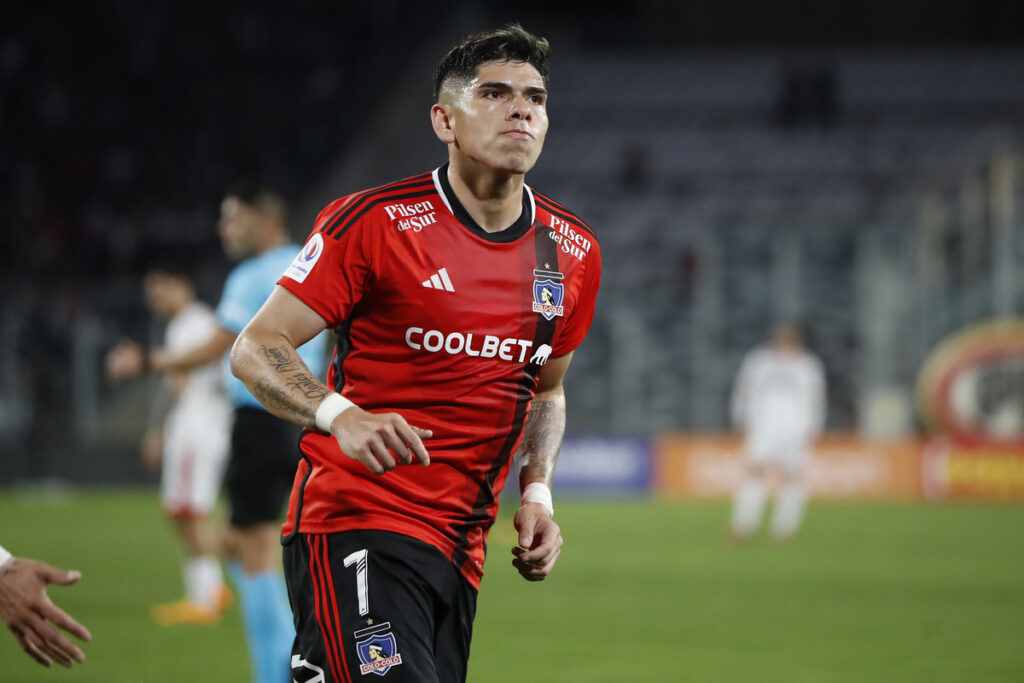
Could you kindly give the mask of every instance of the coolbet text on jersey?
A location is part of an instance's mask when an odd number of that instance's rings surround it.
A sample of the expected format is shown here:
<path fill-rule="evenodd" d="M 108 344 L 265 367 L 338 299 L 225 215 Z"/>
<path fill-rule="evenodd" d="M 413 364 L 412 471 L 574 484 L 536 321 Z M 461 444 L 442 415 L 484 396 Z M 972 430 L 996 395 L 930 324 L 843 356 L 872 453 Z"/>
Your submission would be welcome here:
<path fill-rule="evenodd" d="M 525 187 L 521 219 L 503 232 L 487 233 L 475 223 L 453 194 L 444 168 L 336 200 L 319 214 L 311 237 L 278 283 L 319 313 L 337 333 L 338 341 L 328 375 L 328 385 L 367 411 L 400 413 L 409 424 L 434 431 L 426 442 L 432 464 L 401 466 L 382 476 L 374 475 L 362 463 L 344 456 L 332 435 L 310 430 L 301 438 L 302 459 L 297 471 L 283 533 L 324 533 L 373 528 L 412 536 L 443 550 L 474 588 L 480 584 L 485 538 L 497 512 L 497 500 L 519 442 L 539 371 L 549 358 L 569 353 L 582 341 L 592 321 L 601 268 L 600 249 L 591 228 L 559 204 Z"/>

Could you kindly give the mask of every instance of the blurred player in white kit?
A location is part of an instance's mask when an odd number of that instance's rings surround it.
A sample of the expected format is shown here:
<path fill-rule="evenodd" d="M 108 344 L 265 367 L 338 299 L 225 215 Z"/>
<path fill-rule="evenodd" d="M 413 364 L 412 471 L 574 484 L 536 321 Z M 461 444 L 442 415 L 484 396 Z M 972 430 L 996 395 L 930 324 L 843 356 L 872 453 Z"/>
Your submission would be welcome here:
<path fill-rule="evenodd" d="M 731 529 L 734 540 L 745 541 L 755 534 L 761 523 L 765 502 L 768 476 L 777 472 L 781 480 L 771 522 L 771 532 L 776 539 L 784 540 L 793 536 L 799 528 L 804 514 L 806 494 L 803 472 L 812 442 L 821 434 L 825 415 L 825 378 L 821 360 L 806 349 L 801 333 L 795 325 L 782 322 L 773 328 L 770 344 L 753 349 L 744 358 L 734 384 L 731 402 L 733 424 L 745 434 L 745 462 L 744 471 L 733 498 Z"/>
<path fill-rule="evenodd" d="M 184 570 L 185 600 L 154 607 L 153 616 L 158 623 L 210 623 L 218 620 L 228 595 L 219 561 L 220 537 L 211 527 L 209 517 L 217 499 L 227 458 L 231 423 L 231 409 L 223 390 L 219 363 L 215 361 L 189 370 L 166 373 L 142 447 L 143 461 L 154 470 L 161 462 L 161 501 L 166 512 L 173 521 L 186 554 Z M 148 306 L 156 316 L 167 321 L 164 347 L 171 353 L 184 352 L 206 343 L 218 328 L 217 319 L 211 307 L 197 299 L 192 281 L 181 264 L 169 259 L 147 269 L 144 281 L 144 291 Z M 143 351 L 133 342 L 124 342 L 110 352 L 107 359 L 107 374 L 113 381 L 137 376 L 146 370 Z"/>

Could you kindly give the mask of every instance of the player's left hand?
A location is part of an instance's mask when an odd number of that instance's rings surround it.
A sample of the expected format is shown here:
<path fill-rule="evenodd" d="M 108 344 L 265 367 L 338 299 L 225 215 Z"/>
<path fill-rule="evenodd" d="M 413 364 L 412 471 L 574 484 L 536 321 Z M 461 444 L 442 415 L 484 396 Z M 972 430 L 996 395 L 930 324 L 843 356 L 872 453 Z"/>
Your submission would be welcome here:
<path fill-rule="evenodd" d="M 552 570 L 559 556 L 564 542 L 560 532 L 560 528 L 552 519 L 542 505 L 535 503 L 525 503 L 517 512 L 514 519 L 514 525 L 519 534 L 519 546 L 511 549 L 515 557 L 512 564 L 527 581 L 543 581 Z"/>

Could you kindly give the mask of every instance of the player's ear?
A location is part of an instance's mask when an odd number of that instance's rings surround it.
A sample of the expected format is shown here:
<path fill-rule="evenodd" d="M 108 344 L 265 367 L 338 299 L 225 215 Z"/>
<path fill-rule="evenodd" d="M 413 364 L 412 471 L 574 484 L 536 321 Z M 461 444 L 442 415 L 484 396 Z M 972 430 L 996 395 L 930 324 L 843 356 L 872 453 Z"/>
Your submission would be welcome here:
<path fill-rule="evenodd" d="M 436 135 L 444 144 L 451 144 L 455 142 L 455 134 L 450 115 L 450 110 L 448 106 L 440 103 L 437 103 L 432 106 L 430 114 L 433 127 Z"/>

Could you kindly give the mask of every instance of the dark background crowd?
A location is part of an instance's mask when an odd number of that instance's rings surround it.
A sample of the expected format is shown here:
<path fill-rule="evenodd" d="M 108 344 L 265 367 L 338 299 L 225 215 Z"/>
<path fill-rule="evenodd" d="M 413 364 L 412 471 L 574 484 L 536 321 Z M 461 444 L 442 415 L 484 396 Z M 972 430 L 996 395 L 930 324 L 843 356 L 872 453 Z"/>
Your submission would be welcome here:
<path fill-rule="evenodd" d="M 429 107 L 431 65 L 409 63 L 426 46 L 445 46 L 469 30 L 514 20 L 553 39 L 555 79 L 560 51 L 583 54 L 589 46 L 742 52 L 763 47 L 884 46 L 1015 47 L 1024 35 L 1022 6 L 991 1 L 862 3 L 648 1 L 597 7 L 596 3 L 352 2 L 138 2 L 103 0 L 95 2 L 6 2 L 0 9 L 0 218 L 5 248 L 0 251 L 0 349 L 0 444 L 6 452 L 0 476 L 52 475 L 47 453 L 68 448 L 72 424 L 82 412 L 82 368 L 97 359 L 75 359 L 74 336 L 93 333 L 106 340 L 106 321 L 121 321 L 119 332 L 144 336 L 149 324 L 141 305 L 137 279 L 147 258 L 162 249 L 187 249 L 193 256 L 201 297 L 215 303 L 227 267 L 214 230 L 221 193 L 240 176 L 257 177 L 280 188 L 288 200 L 297 204 L 324 173 L 369 132 L 382 104 L 411 67 L 423 72 L 422 92 L 412 94 Z M 829 125 L 843 114 L 836 105 L 834 76 L 827 69 L 786 75 L 776 114 L 780 125 Z M 642 191 L 648 171 L 643 150 L 623 154 L 624 183 Z M 610 87 L 596 116 L 615 111 L 622 94 Z M 299 240 L 309 227 L 301 215 L 291 226 Z"/>

